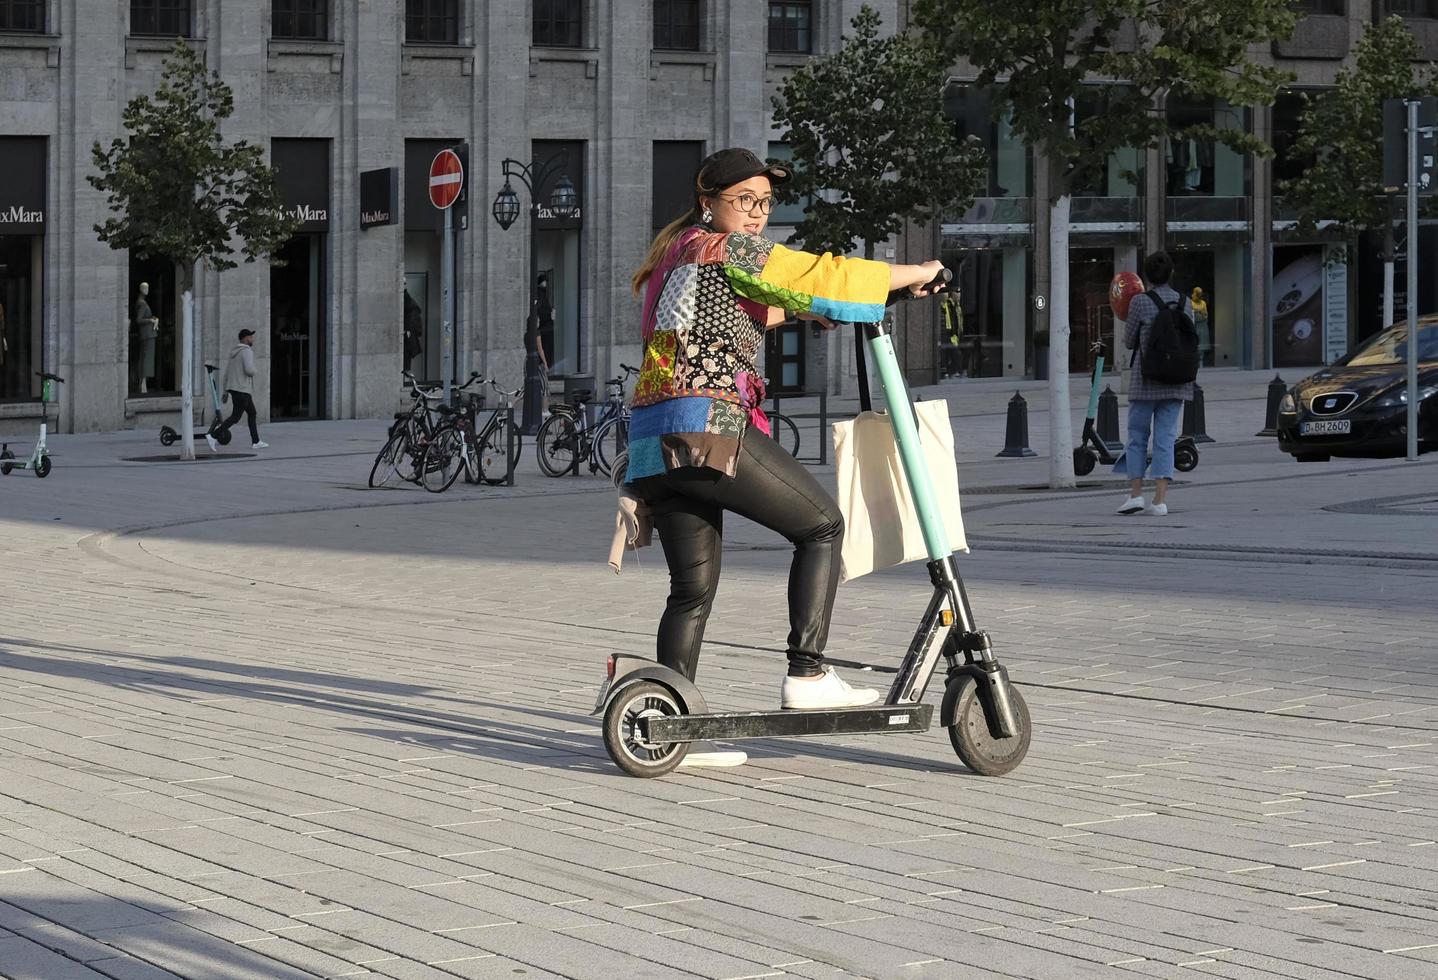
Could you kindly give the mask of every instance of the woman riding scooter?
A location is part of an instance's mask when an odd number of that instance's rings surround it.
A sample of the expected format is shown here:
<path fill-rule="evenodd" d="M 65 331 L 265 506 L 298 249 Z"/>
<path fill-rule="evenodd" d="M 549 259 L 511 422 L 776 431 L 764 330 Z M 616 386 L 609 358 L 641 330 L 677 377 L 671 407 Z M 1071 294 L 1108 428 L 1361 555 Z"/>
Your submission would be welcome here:
<path fill-rule="evenodd" d="M 784 536 L 795 546 L 788 587 L 788 671 L 780 690 L 783 709 L 827 709 L 868 705 L 880 698 L 878 690 L 852 688 L 825 665 L 824 654 L 839 576 L 843 522 L 834 499 L 803 466 L 771 439 L 762 407 L 765 388 L 754 364 L 766 331 L 794 315 L 832 329 L 834 321 L 877 322 L 890 290 L 929 284 L 942 271 L 941 262 L 901 265 L 795 251 L 761 237 L 774 203 L 773 186 L 790 178 L 786 167 L 764 164 L 749 150 L 732 147 L 709 156 L 696 174 L 694 206 L 658 234 L 631 283 L 637 295 L 644 290 L 642 330 L 645 353 L 630 428 L 627 479 L 659 531 L 671 579 L 671 592 L 657 632 L 658 661 L 692 679 L 720 575 L 724 511 L 732 511 Z M 685 765 L 738 765 L 747 759 L 743 752 L 689 751 Z"/>

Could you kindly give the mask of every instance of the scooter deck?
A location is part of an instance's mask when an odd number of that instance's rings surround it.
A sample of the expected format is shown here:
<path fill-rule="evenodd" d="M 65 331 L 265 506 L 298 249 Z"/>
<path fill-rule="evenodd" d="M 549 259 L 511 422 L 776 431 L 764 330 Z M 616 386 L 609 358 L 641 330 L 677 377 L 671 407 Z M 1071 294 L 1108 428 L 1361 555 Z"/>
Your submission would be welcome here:
<path fill-rule="evenodd" d="M 720 713 L 641 718 L 636 721 L 644 738 L 653 743 L 690 742 L 700 740 L 721 740 L 769 737 L 793 737 L 927 731 L 931 725 L 933 706 L 928 703 L 872 706 L 821 711 L 788 710 L 746 713 Z"/>

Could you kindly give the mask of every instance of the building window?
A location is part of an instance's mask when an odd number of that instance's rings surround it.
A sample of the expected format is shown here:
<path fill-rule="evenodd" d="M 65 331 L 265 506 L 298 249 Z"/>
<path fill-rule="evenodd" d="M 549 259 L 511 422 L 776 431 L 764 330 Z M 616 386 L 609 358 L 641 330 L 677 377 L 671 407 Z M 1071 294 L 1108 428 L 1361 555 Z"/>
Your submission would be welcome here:
<path fill-rule="evenodd" d="M 810 53 L 812 49 L 812 13 L 810 0 L 774 0 L 769 3 L 768 47 L 771 52 Z"/>
<path fill-rule="evenodd" d="M 0 30 L 9 31 L 42 33 L 45 28 L 45 0 L 0 0 Z"/>
<path fill-rule="evenodd" d="M 1293 5 L 1294 9 L 1305 15 L 1319 15 L 1346 16 L 1346 0 L 1294 0 Z"/>
<path fill-rule="evenodd" d="M 329 39 L 328 26 L 328 0 L 272 0 L 272 37 L 283 39 L 324 40 Z"/>
<path fill-rule="evenodd" d="M 131 0 L 130 34 L 140 36 L 188 37 L 192 35 L 192 13 L 190 0 Z"/>
<path fill-rule="evenodd" d="M 664 50 L 698 50 L 700 46 L 699 39 L 700 6 L 699 0 L 655 0 L 654 15 L 654 48 Z"/>
<path fill-rule="evenodd" d="M 1387 0 L 1386 6 L 1388 14 L 1417 19 L 1438 19 L 1438 0 Z"/>
<path fill-rule="evenodd" d="M 695 177 L 703 158 L 704 143 L 698 141 L 655 141 L 653 145 L 652 178 L 651 227 L 657 231 L 689 211 L 695 204 Z"/>
<path fill-rule="evenodd" d="M 413 43 L 457 44 L 459 40 L 459 21 L 458 0 L 406 0 L 406 41 Z"/>
<path fill-rule="evenodd" d="M 582 32 L 582 0 L 535 0 L 533 11 L 533 44 L 537 46 L 570 47 L 580 47 Z"/>

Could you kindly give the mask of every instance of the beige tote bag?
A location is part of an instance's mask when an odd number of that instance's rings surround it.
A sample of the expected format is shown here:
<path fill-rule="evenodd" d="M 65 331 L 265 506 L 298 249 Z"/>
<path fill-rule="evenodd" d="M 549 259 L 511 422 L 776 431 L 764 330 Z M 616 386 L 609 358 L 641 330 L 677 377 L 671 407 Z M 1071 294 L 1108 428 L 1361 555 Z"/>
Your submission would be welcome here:
<path fill-rule="evenodd" d="M 841 581 L 847 581 L 880 569 L 928 557 L 918 518 L 901 463 L 889 414 L 865 411 L 852 420 L 832 424 L 837 474 L 837 499 L 846 527 L 843 543 Z M 945 400 L 915 403 L 920 440 L 952 551 L 969 551 L 962 520 L 953 436 Z"/>

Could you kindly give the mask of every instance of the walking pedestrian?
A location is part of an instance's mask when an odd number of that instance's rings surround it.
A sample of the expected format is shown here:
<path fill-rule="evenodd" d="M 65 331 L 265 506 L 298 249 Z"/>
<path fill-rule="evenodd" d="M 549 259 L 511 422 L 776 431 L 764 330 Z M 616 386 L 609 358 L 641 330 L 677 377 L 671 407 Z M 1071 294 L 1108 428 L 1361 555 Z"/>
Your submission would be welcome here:
<path fill-rule="evenodd" d="M 696 174 L 691 208 L 657 234 L 632 282 L 636 295 L 644 291 L 642 334 L 645 354 L 633 401 L 627 479 L 659 533 L 670 574 L 670 594 L 656 635 L 658 660 L 693 680 L 720 574 L 724 512 L 731 511 L 784 536 L 795 548 L 788 580 L 788 671 L 779 693 L 785 709 L 823 709 L 873 704 L 880 692 L 851 687 L 826 664 L 824 656 L 839 576 L 843 521 L 832 495 L 768 434 L 763 387 L 755 362 L 766 332 L 794 316 L 832 328 L 835 321 L 870 322 L 880 319 L 890 289 L 921 287 L 939 275 L 942 264 L 902 265 L 794 251 L 761 236 L 775 202 L 773 186 L 791 177 L 787 166 L 766 164 L 746 149 L 730 148 L 707 157 Z M 688 752 L 689 765 L 738 765 L 746 760 L 744 753 L 701 750 Z"/>
<path fill-rule="evenodd" d="M 1163 302 L 1166 312 L 1188 317 L 1188 329 L 1192 331 L 1192 309 L 1169 284 L 1173 271 L 1173 261 L 1166 252 L 1158 251 L 1145 258 L 1143 272 L 1149 291 L 1132 298 L 1125 323 L 1125 346 L 1135 352 L 1130 365 L 1128 425 L 1123 466 L 1130 479 L 1129 495 L 1116 512 L 1122 515 L 1144 514 L 1159 517 L 1167 516 L 1166 494 L 1174 471 L 1174 447 L 1182 420 L 1183 403 L 1193 398 L 1193 382 L 1170 384 L 1156 382 L 1145 376 L 1142 359 L 1152 351 L 1153 328 Z M 1150 436 L 1152 440 L 1152 463 L 1149 471 L 1156 484 L 1152 500 L 1146 503 L 1142 495 L 1145 471 L 1148 464 Z"/>
<path fill-rule="evenodd" d="M 206 434 L 206 440 L 213 452 L 220 450 L 214 433 L 229 430 L 244 414 L 247 418 L 253 449 L 269 448 L 268 444 L 260 440 L 257 425 L 256 407 L 253 396 L 254 388 L 255 364 L 252 350 L 255 332 L 249 329 L 242 329 L 238 335 L 238 342 L 230 354 L 223 374 L 223 385 L 232 405 L 232 412 L 228 419 L 213 432 Z"/>

